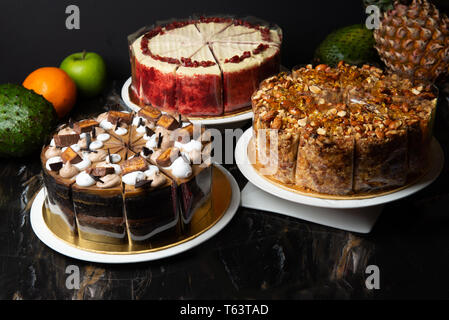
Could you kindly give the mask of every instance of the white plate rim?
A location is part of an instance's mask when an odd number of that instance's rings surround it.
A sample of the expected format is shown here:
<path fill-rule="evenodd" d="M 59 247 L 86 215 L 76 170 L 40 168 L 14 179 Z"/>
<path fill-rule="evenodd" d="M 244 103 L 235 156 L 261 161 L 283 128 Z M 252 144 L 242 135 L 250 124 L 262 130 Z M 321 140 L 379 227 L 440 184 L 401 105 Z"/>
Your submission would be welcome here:
<path fill-rule="evenodd" d="M 55 251 L 69 257 L 85 261 L 97 263 L 114 264 L 136 263 L 156 260 L 165 258 L 176 255 L 191 249 L 210 239 L 223 229 L 231 220 L 234 216 L 240 204 L 240 189 L 235 179 L 225 168 L 217 164 L 213 164 L 224 173 L 231 185 L 232 193 L 230 204 L 221 219 L 214 224 L 214 225 L 204 232 L 190 240 L 169 248 L 154 252 L 150 252 L 131 254 L 106 254 L 93 252 L 77 248 L 67 243 L 59 238 L 49 229 L 44 220 L 42 213 L 42 208 L 45 198 L 44 188 L 39 191 L 34 200 L 30 212 L 30 220 L 33 231 L 42 242 Z"/>
<path fill-rule="evenodd" d="M 435 181 L 443 169 L 444 163 L 444 154 L 438 141 L 433 137 L 431 149 L 432 147 L 434 157 L 431 162 L 433 167 L 426 174 L 413 184 L 408 187 L 389 194 L 371 198 L 363 199 L 343 200 L 323 199 L 299 194 L 282 188 L 271 183 L 267 180 L 260 176 L 249 162 L 247 154 L 247 147 L 252 135 L 252 126 L 244 132 L 238 141 L 235 150 L 235 160 L 239 169 L 247 179 L 259 188 L 267 192 L 280 198 L 301 204 L 318 207 L 340 209 L 359 208 L 379 205 L 398 200 L 411 195 L 423 189 Z"/>
<path fill-rule="evenodd" d="M 248 120 L 252 119 L 253 113 L 251 109 L 247 110 L 249 111 L 232 116 L 218 118 L 198 119 L 189 119 L 193 124 L 210 125 L 217 125 L 234 123 Z M 129 77 L 125 82 L 122 88 L 121 93 L 121 97 L 125 104 L 133 111 L 137 112 L 142 108 L 131 101 L 129 95 L 129 86 L 131 85 L 132 77 Z"/>

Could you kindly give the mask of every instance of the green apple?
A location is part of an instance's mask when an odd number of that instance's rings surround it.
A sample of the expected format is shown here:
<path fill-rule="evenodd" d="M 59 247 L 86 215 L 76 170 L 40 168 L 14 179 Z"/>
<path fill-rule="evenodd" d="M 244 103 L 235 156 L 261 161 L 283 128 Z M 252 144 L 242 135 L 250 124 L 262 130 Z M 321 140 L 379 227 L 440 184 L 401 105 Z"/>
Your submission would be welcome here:
<path fill-rule="evenodd" d="M 82 97 L 91 98 L 101 93 L 105 86 L 106 82 L 106 66 L 102 57 L 96 53 L 83 51 L 83 52 L 71 54 L 62 61 L 60 68 L 66 72 L 73 80 L 76 84 L 78 91 Z"/>

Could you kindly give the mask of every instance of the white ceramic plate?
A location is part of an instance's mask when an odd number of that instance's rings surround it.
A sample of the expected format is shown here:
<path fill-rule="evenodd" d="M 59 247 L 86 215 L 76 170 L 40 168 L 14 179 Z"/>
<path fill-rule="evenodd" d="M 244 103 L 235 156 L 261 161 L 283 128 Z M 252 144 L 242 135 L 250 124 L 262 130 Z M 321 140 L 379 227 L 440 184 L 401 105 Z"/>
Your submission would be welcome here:
<path fill-rule="evenodd" d="M 88 251 L 77 248 L 67 243 L 55 236 L 45 223 L 42 212 L 45 198 L 44 189 L 40 190 L 33 202 L 30 213 L 30 218 L 32 229 L 40 240 L 50 248 L 64 255 L 81 260 L 92 262 L 113 264 L 118 263 L 135 263 L 155 260 L 164 258 L 178 254 L 188 250 L 204 242 L 214 236 L 226 226 L 231 220 L 239 207 L 240 201 L 240 191 L 237 183 L 231 174 L 221 166 L 216 164 L 215 166 L 221 170 L 229 180 L 232 191 L 232 197 L 228 208 L 220 220 L 207 230 L 196 237 L 188 241 L 172 247 L 154 252 L 149 252 L 133 254 L 105 254 Z"/>
<path fill-rule="evenodd" d="M 189 120 L 194 124 L 200 124 L 205 126 L 210 125 L 216 125 L 229 124 L 236 123 L 252 119 L 253 113 L 250 108 L 247 112 L 236 114 L 238 115 L 231 116 L 217 117 L 213 117 L 201 119 L 190 118 Z M 131 101 L 129 95 L 129 88 L 131 84 L 132 78 L 131 80 L 131 76 L 124 84 L 122 88 L 121 95 L 122 99 L 129 108 L 134 111 L 137 112 L 142 108 Z"/>
<path fill-rule="evenodd" d="M 247 151 L 248 144 L 252 136 L 252 126 L 241 136 L 237 143 L 235 151 L 235 156 L 236 162 L 240 170 L 245 177 L 256 186 L 264 191 L 283 199 L 302 204 L 319 207 L 327 208 L 342 209 L 367 207 L 379 205 L 397 200 L 406 197 L 419 191 L 431 184 L 439 175 L 444 165 L 444 154 L 437 140 L 434 138 L 431 145 L 431 167 L 427 174 L 426 174 L 413 184 L 399 191 L 371 198 L 364 199 L 338 200 L 317 198 L 317 197 L 302 195 L 295 192 L 284 189 L 270 182 L 258 174 L 253 167 L 248 158 Z"/>

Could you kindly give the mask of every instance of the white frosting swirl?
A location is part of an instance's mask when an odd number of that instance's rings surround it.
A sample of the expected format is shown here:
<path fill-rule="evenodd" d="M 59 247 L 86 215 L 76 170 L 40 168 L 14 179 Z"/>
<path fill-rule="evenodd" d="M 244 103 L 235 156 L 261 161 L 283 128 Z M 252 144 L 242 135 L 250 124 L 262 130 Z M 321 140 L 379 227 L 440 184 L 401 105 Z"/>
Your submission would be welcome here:
<path fill-rule="evenodd" d="M 146 176 L 144 172 L 140 171 L 135 171 L 130 173 L 129 173 L 122 176 L 122 182 L 123 182 L 128 185 L 135 185 L 137 181 L 141 181 L 146 179 Z"/>
<path fill-rule="evenodd" d="M 72 165 L 75 166 L 78 170 L 82 171 L 88 168 L 91 164 L 91 162 L 88 157 L 84 156 L 82 161 L 78 163 Z"/>
<path fill-rule="evenodd" d="M 190 165 L 181 157 L 178 157 L 171 165 L 169 168 L 174 176 L 181 179 L 188 178 L 192 173 L 192 169 Z"/>
<path fill-rule="evenodd" d="M 50 142 L 50 146 L 55 147 L 55 141 L 53 137 Z"/>
<path fill-rule="evenodd" d="M 143 117 L 137 116 L 133 118 L 132 125 L 137 127 L 139 125 L 140 119 L 142 119 L 142 123 L 146 122 L 145 121 L 145 119 Z"/>
<path fill-rule="evenodd" d="M 116 163 L 121 161 L 121 156 L 118 154 L 111 154 L 110 157 L 106 157 L 106 160 L 109 164 L 110 162 L 110 158 L 112 161 L 112 163 Z"/>
<path fill-rule="evenodd" d="M 99 134 L 97 137 L 97 140 L 104 142 L 110 139 L 110 135 L 106 133 L 101 133 L 103 134 Z"/>
<path fill-rule="evenodd" d="M 94 179 L 88 174 L 84 171 L 83 171 L 76 176 L 76 184 L 77 184 L 82 187 L 88 187 L 93 185 L 96 183 Z"/>
<path fill-rule="evenodd" d="M 157 148 L 158 143 L 157 142 L 157 135 L 156 133 L 149 137 L 145 134 L 144 139 L 147 140 L 146 147 L 153 150 L 156 148 Z M 145 138 L 146 136 L 147 138 L 147 139 Z"/>
<path fill-rule="evenodd" d="M 188 143 L 181 143 L 177 141 L 175 143 L 175 147 L 176 147 L 180 149 L 182 154 L 191 162 L 195 164 L 200 164 L 201 162 L 201 157 L 202 143 L 199 141 L 191 139 Z"/>
<path fill-rule="evenodd" d="M 142 125 L 142 126 L 137 127 L 136 132 L 140 133 L 141 134 L 146 133 L 146 127 Z"/>
<path fill-rule="evenodd" d="M 49 158 L 46 162 L 46 169 L 49 171 L 51 171 L 50 164 L 61 162 L 62 162 L 62 158 L 60 156 L 57 156 Z"/>
<path fill-rule="evenodd" d="M 89 149 L 92 150 L 96 150 L 101 148 L 102 146 L 103 148 L 103 142 L 98 140 L 91 142 L 89 146 Z"/>
<path fill-rule="evenodd" d="M 100 127 L 106 130 L 109 130 L 113 128 L 115 126 L 112 123 L 106 120 L 102 120 L 99 125 L 100 125 Z"/>
<path fill-rule="evenodd" d="M 82 139 L 86 138 L 87 134 L 84 132 L 79 135 L 80 137 L 80 139 Z"/>
<path fill-rule="evenodd" d="M 184 143 L 184 144 L 177 141 L 176 141 L 174 146 L 178 148 L 182 151 L 188 153 L 195 150 L 200 151 L 201 151 L 202 147 L 202 143 L 199 141 L 191 139 L 188 143 Z"/>
<path fill-rule="evenodd" d="M 118 135 L 123 136 L 121 135 L 125 135 L 128 131 L 127 129 L 122 127 L 118 127 L 114 132 Z"/>
<path fill-rule="evenodd" d="M 150 165 L 148 169 L 144 173 L 147 177 L 151 177 L 155 174 L 160 172 L 158 171 L 160 171 L 158 167 L 154 165 Z"/>

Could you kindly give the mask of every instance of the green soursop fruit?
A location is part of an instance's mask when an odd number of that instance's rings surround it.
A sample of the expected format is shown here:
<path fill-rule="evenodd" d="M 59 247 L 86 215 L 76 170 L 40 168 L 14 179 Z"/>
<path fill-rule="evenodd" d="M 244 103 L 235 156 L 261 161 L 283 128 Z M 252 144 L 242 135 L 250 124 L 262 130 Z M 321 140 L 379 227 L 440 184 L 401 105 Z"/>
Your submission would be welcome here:
<path fill-rule="evenodd" d="M 0 87 L 0 157 L 22 157 L 40 149 L 53 130 L 57 120 L 57 117 L 53 105 L 40 95 L 17 84 L 2 84 Z"/>
<path fill-rule="evenodd" d="M 327 36 L 315 51 L 315 55 L 314 57 L 315 63 L 322 63 L 334 67 L 342 60 L 350 64 L 357 65 L 361 65 L 365 63 L 376 62 L 378 61 L 378 56 L 376 51 L 374 48 L 374 39 L 372 30 L 368 30 L 363 24 L 358 24 L 354 25 L 348 26 L 336 30 Z"/>

